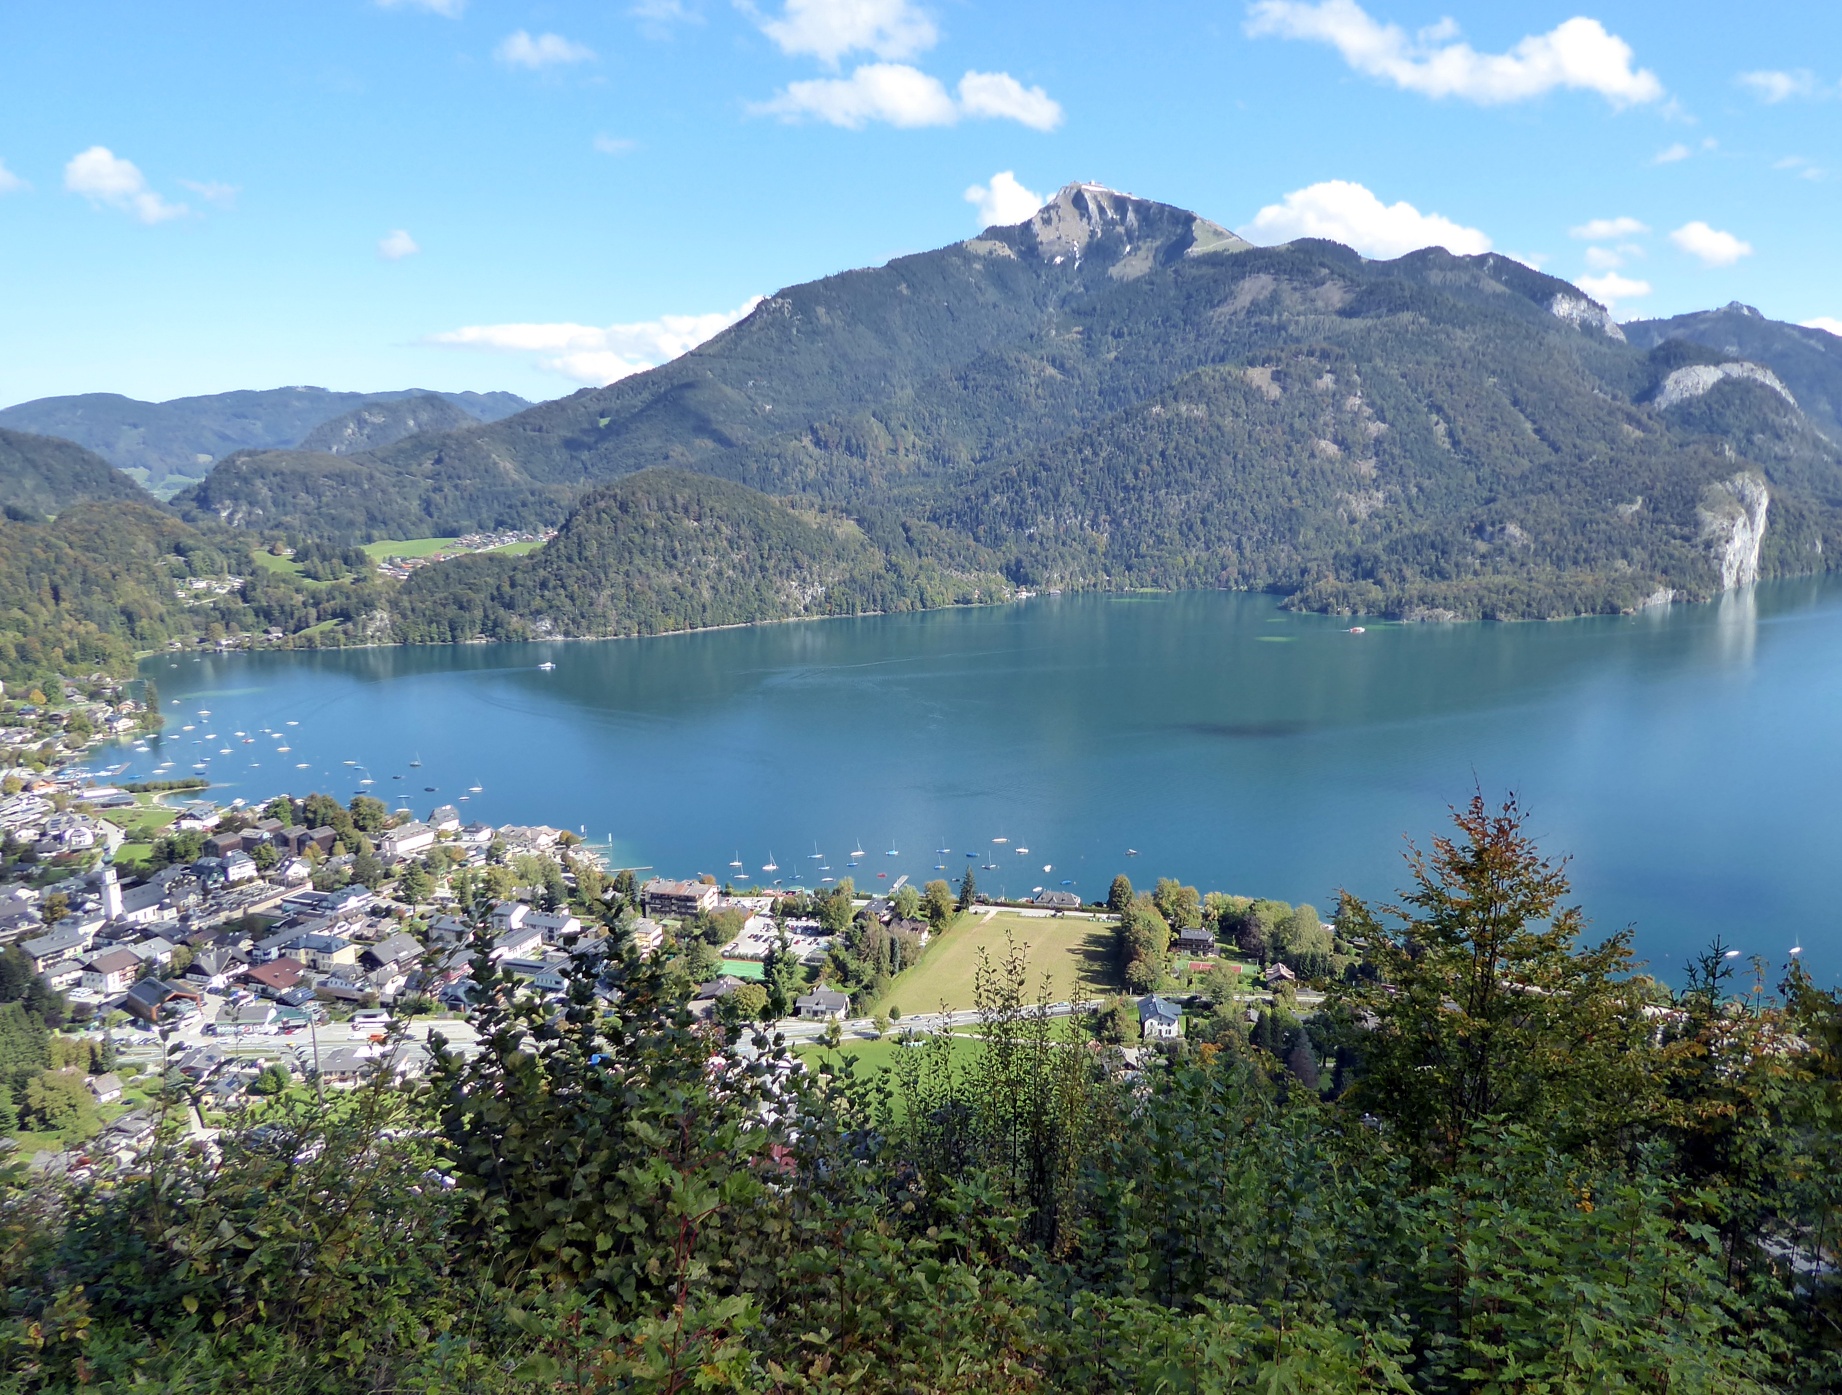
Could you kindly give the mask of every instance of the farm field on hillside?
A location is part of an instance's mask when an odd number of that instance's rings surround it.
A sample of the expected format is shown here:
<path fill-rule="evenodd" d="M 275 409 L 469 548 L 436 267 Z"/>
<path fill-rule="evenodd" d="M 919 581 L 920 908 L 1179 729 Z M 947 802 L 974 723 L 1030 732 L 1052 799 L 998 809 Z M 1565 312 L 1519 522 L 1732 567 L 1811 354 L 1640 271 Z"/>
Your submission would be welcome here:
<path fill-rule="evenodd" d="M 882 1012 L 898 1006 L 906 1020 L 936 1011 L 943 1001 L 951 1011 L 974 1008 L 974 982 L 981 949 L 996 962 L 1008 954 L 1008 936 L 1025 949 L 1032 993 L 1047 973 L 1051 1002 L 1082 996 L 1095 999 L 1120 992 L 1111 922 L 1073 917 L 1033 916 L 1014 911 L 1000 911 L 992 915 L 982 911 L 962 914 L 955 926 L 934 940 L 920 963 L 899 977 L 880 1006 Z"/>

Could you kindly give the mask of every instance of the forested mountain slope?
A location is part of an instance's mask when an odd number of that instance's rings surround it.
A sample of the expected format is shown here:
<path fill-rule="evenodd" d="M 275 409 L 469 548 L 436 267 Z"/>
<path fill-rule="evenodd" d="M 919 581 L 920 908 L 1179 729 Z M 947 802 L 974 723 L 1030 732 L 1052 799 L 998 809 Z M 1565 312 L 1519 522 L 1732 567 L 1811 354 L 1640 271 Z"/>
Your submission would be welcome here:
<path fill-rule="evenodd" d="M 1671 341 L 1688 341 L 1715 351 L 1727 359 L 1750 360 L 1769 367 L 1795 396 L 1799 406 L 1829 438 L 1842 442 L 1842 337 L 1817 328 L 1770 320 L 1750 306 L 1733 301 L 1721 309 L 1689 313 L 1667 319 L 1630 322 L 1621 327 L 1634 345 L 1649 348 Z"/>
<path fill-rule="evenodd" d="M 215 461 L 235 450 L 292 448 L 317 426 L 364 404 L 427 396 L 424 389 L 376 393 L 337 392 L 315 387 L 287 387 L 268 390 L 226 392 L 153 403 L 106 392 L 42 398 L 0 410 L 0 427 L 62 437 L 92 450 L 119 468 L 139 472 L 149 486 L 159 491 L 169 477 L 199 479 Z M 494 421 L 531 405 L 514 393 L 435 393 L 477 421 Z"/>
<path fill-rule="evenodd" d="M 1636 345 L 1576 288 L 1502 256 L 1456 257 L 1435 248 L 1383 263 L 1321 240 L 1259 250 L 1188 212 L 1090 186 L 1070 186 L 1029 221 L 931 252 L 784 290 L 709 343 L 661 368 L 478 428 L 413 437 L 365 454 L 238 453 L 180 501 L 189 516 L 346 541 L 558 522 L 595 485 L 659 465 L 727 478 L 783 500 L 808 500 L 856 521 L 901 520 L 912 551 L 952 571 L 1000 562 L 1015 583 L 1073 586 L 1215 584 L 1281 587 L 1316 605 L 1464 615 L 1543 615 L 1630 607 L 1665 595 L 1704 596 L 1740 578 L 1822 568 L 1841 545 L 1842 458 L 1771 368 L 1674 338 Z"/>
<path fill-rule="evenodd" d="M 559 635 L 610 637 L 736 624 L 779 618 L 895 611 L 1002 598 L 1011 590 L 978 550 L 939 539 L 915 539 L 899 528 L 867 528 L 835 512 L 793 508 L 738 484 L 686 471 L 662 469 L 639 472 L 589 494 L 551 543 L 524 559 L 479 554 L 413 573 L 393 600 L 396 634 L 408 642 L 459 642 L 478 637 L 513 639 Z"/>
<path fill-rule="evenodd" d="M 55 514 L 79 500 L 133 500 L 153 503 L 142 487 L 100 457 L 70 441 L 0 428 L 0 506 L 30 515 Z"/>
<path fill-rule="evenodd" d="M 342 415 L 320 423 L 298 443 L 302 451 L 347 455 L 378 449 L 414 434 L 462 429 L 475 424 L 476 419 L 459 406 L 436 394 L 424 394 L 412 397 L 367 402 Z"/>

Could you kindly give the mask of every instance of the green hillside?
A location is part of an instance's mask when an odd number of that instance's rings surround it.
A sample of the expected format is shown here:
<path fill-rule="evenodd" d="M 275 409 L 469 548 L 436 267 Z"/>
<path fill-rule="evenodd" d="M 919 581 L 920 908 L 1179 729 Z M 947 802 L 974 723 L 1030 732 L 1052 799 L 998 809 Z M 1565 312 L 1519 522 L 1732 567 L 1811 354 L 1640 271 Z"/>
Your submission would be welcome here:
<path fill-rule="evenodd" d="M 480 636 L 507 640 L 552 634 L 611 637 L 745 623 L 767 619 L 906 610 L 1008 596 L 1010 587 L 970 549 L 943 542 L 928 548 L 895 531 L 874 535 L 857 522 L 833 513 L 794 509 L 746 487 L 677 469 L 643 471 L 588 495 L 553 541 L 527 558 L 481 553 L 413 573 L 392 601 L 397 635 L 410 642 L 460 642 Z"/>
<path fill-rule="evenodd" d="M 0 429 L 0 504 L 17 514 L 32 516 L 56 514 L 73 503 L 87 499 L 153 502 L 141 487 L 106 461 L 68 440 Z"/>
<path fill-rule="evenodd" d="M 347 557 L 324 547 L 305 546 L 287 572 L 261 568 L 250 554 L 253 539 L 233 529 L 191 526 L 143 497 L 141 501 L 87 500 L 70 505 L 51 520 L 0 516 L 0 680 L 8 684 L 103 671 L 123 677 L 133 672 L 135 654 L 177 641 L 184 644 L 280 633 L 281 638 L 256 640 L 261 644 L 336 643 L 363 633 L 363 621 L 381 607 L 384 593 L 362 553 Z M 307 639 L 300 636 L 330 621 L 333 627 Z"/>

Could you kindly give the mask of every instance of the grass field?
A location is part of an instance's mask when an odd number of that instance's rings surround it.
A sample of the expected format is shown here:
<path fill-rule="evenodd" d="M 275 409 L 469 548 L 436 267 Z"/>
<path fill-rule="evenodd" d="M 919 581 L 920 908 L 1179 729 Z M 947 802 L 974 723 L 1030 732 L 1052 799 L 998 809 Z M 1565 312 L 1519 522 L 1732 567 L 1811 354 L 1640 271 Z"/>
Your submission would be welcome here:
<path fill-rule="evenodd" d="M 533 539 L 509 544 L 496 548 L 487 550 L 491 552 L 507 556 L 523 556 L 535 550 L 543 545 L 541 541 Z"/>
<path fill-rule="evenodd" d="M 256 549 L 250 554 L 258 566 L 272 572 L 293 577 L 309 587 L 325 586 L 331 584 L 306 577 L 302 573 L 301 565 L 290 558 L 277 556 L 265 550 Z"/>
<path fill-rule="evenodd" d="M 830 1051 L 816 1044 L 801 1044 L 794 1052 L 814 1070 L 824 1061 L 840 1062 L 847 1055 L 856 1057 L 855 1074 L 860 1079 L 866 1079 L 889 1068 L 899 1053 L 916 1050 L 899 1043 L 893 1029 L 891 1034 L 879 1040 L 846 1039 L 837 1051 Z M 979 1044 L 969 1037 L 955 1035 L 950 1040 L 955 1066 L 963 1065 Z"/>
<path fill-rule="evenodd" d="M 382 540 L 364 544 L 363 549 L 375 562 L 390 557 L 416 558 L 426 557 L 445 550 L 458 541 L 456 537 L 438 537 L 440 538 Z"/>
<path fill-rule="evenodd" d="M 137 831 L 153 834 L 168 827 L 178 816 L 177 810 L 151 803 L 149 796 L 141 795 L 134 806 L 110 809 L 103 812 L 102 817 L 131 836 Z"/>
<path fill-rule="evenodd" d="M 974 1008 L 974 978 L 982 949 L 995 961 L 1007 955 L 1007 934 L 1026 950 L 1030 989 L 1033 995 L 1046 973 L 1050 981 L 1050 1001 L 1066 1001 L 1076 997 L 1098 998 L 1119 992 L 1112 925 L 1106 921 L 1026 916 L 1013 911 L 1001 911 L 987 919 L 984 912 L 962 914 L 957 924 L 930 944 L 921 962 L 900 976 L 879 1008 L 899 1007 L 906 1018 L 936 1011 L 943 1000 L 952 1011 Z"/>

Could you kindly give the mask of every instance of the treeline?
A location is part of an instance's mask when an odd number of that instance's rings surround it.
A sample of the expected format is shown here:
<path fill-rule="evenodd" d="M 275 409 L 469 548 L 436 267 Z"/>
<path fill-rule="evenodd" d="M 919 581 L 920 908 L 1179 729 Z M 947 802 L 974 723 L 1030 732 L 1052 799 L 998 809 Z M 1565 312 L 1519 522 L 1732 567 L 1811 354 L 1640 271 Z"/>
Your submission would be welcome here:
<path fill-rule="evenodd" d="M 1740 982 L 1717 946 L 1675 993 L 1636 970 L 1626 933 L 1589 945 L 1561 874 L 1523 835 L 1518 812 L 1477 803 L 1419 861 L 1399 918 L 1350 899 L 1337 923 L 1359 928 L 1371 972 L 1339 987 L 1303 1034 L 1335 1057 L 1334 1078 L 1311 1089 L 1289 1062 L 1291 1027 L 1219 1028 L 1126 1065 L 1076 1022 L 1031 1007 L 1022 951 L 981 969 L 977 1039 L 928 1038 L 875 1077 L 860 1076 L 847 1049 L 805 1070 L 756 1023 L 696 1026 L 665 962 L 622 952 L 579 965 L 563 1008 L 527 997 L 480 952 L 479 1054 L 440 1052 L 422 1088 L 367 1087 L 326 1107 L 288 1096 L 204 1156 L 177 1125 L 137 1170 L 70 1190 L 11 1174 L 0 1210 L 1 1365 L 14 1389 L 514 1390 L 1503 1392 L 1629 1390 L 1816 1394 L 1842 1380 L 1835 1250 L 1842 1181 L 1842 1003 L 1793 968 L 1776 994 Z"/>
<path fill-rule="evenodd" d="M 1299 978 L 1318 982 L 1344 974 L 1356 960 L 1356 947 L 1335 938 L 1314 907 L 1211 891 L 1206 894 L 1168 878 L 1159 879 L 1153 892 L 1135 892 L 1129 877 L 1119 874 L 1112 882 L 1106 907 L 1117 917 L 1115 934 L 1121 982 L 1137 993 L 1151 992 L 1172 979 L 1170 953 L 1175 935 L 1182 930 L 1206 929 L 1216 946 L 1235 950 L 1262 964 L 1282 963 Z"/>

